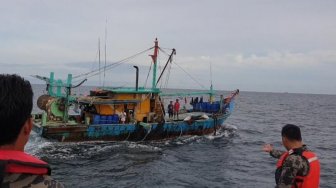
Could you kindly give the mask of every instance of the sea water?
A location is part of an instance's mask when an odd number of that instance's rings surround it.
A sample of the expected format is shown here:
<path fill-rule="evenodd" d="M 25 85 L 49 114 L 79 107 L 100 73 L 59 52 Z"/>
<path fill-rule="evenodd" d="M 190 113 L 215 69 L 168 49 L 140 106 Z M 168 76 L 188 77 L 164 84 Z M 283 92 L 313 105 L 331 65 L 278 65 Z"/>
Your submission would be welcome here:
<path fill-rule="evenodd" d="M 184 136 L 171 140 L 140 142 L 105 142 L 101 141 L 72 143 L 60 143 L 44 139 L 33 133 L 27 146 L 26 151 L 50 163 L 53 177 L 62 182 L 68 187 L 215 187 L 274 187 L 274 173 L 276 160 L 260 150 L 265 143 L 271 143 L 278 149 L 282 149 L 280 132 L 283 125 L 290 123 L 300 125 L 304 142 L 312 150 L 317 153 L 321 163 L 321 187 L 336 187 L 336 110 L 336 95 L 328 95 L 273 93 L 241 92 L 236 101 L 236 108 L 234 112 L 226 121 L 222 130 L 218 131 L 216 135 L 192 136 Z M 44 92 L 44 86 L 34 84 L 35 101 L 38 96 Z M 91 88 L 83 88 L 76 91 L 78 93 L 85 93 Z M 39 111 L 35 104 L 34 111 Z"/>

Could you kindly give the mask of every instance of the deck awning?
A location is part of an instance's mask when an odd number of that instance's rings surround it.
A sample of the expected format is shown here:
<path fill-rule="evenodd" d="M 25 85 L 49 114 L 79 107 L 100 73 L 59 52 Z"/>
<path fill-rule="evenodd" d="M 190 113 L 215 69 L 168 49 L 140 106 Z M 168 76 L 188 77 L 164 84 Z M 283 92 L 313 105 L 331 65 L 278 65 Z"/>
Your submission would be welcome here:
<path fill-rule="evenodd" d="M 78 100 L 79 103 L 86 104 L 108 104 L 106 105 L 111 104 L 135 104 L 140 103 L 140 100 L 119 100 L 103 99 L 95 99 L 91 100 Z"/>
<path fill-rule="evenodd" d="M 105 87 L 100 89 L 104 90 L 102 91 L 107 91 L 112 93 L 121 94 L 143 94 L 156 93 L 161 93 L 160 89 L 157 88 L 153 89 L 141 87 L 137 88 L 139 89 L 137 90 L 134 88 L 126 88 L 128 87 L 116 88 Z"/>

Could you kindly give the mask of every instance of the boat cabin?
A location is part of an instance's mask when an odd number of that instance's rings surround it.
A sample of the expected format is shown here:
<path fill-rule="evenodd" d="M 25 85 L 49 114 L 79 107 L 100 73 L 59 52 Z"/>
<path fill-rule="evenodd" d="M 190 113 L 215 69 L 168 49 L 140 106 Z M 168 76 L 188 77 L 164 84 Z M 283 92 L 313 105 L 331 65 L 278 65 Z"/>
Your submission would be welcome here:
<path fill-rule="evenodd" d="M 108 88 L 98 89 L 91 91 L 89 96 L 81 97 L 78 100 L 82 110 L 82 119 L 85 119 L 87 124 L 102 124 L 125 123 L 148 122 L 158 122 L 163 121 L 165 112 L 164 111 L 163 105 L 159 96 L 160 90 L 158 89 L 146 89 L 141 87 L 139 88 Z"/>

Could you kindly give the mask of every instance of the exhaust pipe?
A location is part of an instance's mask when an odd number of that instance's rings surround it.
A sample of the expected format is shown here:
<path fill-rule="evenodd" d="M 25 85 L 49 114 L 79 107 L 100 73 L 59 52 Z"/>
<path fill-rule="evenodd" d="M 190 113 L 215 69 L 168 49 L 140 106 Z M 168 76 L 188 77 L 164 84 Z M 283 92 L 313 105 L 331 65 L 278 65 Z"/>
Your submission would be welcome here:
<path fill-rule="evenodd" d="M 138 91 L 138 80 L 139 74 L 139 70 L 138 66 L 133 66 L 136 70 L 136 91 Z"/>

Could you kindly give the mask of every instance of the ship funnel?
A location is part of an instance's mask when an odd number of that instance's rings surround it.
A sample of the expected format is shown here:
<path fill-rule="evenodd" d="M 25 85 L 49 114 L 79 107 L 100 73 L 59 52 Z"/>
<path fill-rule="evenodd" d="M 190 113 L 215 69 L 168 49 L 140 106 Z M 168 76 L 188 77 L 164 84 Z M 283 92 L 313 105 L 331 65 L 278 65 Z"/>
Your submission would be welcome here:
<path fill-rule="evenodd" d="M 136 91 L 138 91 L 138 80 L 139 74 L 139 70 L 138 66 L 133 66 L 136 70 Z"/>

